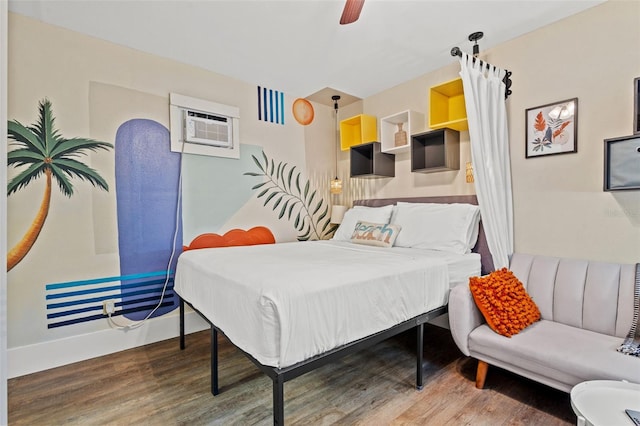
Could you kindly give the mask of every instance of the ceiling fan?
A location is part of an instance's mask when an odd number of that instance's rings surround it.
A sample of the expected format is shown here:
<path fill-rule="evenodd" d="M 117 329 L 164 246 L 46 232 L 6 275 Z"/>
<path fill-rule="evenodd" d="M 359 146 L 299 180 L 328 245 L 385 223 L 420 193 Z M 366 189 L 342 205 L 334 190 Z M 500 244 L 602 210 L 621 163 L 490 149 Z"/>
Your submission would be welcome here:
<path fill-rule="evenodd" d="M 346 1 L 340 21 L 340 25 L 344 25 L 352 23 L 358 20 L 360 14 L 365 0 L 346 0 Z"/>

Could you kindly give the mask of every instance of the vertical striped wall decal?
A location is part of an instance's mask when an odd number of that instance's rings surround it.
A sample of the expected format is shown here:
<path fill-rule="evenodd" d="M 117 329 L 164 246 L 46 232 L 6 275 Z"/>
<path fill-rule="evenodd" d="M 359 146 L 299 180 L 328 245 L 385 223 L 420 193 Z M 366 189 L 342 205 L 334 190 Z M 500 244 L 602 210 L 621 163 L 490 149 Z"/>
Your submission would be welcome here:
<path fill-rule="evenodd" d="M 280 105 L 282 106 L 280 110 L 281 114 L 281 124 L 283 125 L 285 124 L 284 111 L 284 93 L 282 92 L 280 92 Z"/>
<path fill-rule="evenodd" d="M 257 101 L 258 107 L 258 120 L 262 120 L 261 98 L 261 90 L 260 86 L 257 86 L 257 90 L 258 102 Z"/>
<path fill-rule="evenodd" d="M 269 119 L 272 123 L 274 121 L 273 118 L 273 90 L 271 89 L 269 89 Z"/>
<path fill-rule="evenodd" d="M 264 121 L 269 121 L 268 118 L 268 112 L 267 96 L 268 92 L 266 88 L 264 88 L 263 91 L 263 102 L 264 108 L 263 113 L 264 117 Z"/>
<path fill-rule="evenodd" d="M 264 108 L 262 111 L 262 115 L 264 116 L 263 120 L 265 121 L 269 121 L 269 112 L 268 114 L 269 108 L 267 102 L 267 96 L 268 92 L 266 86 L 262 92 L 262 106 L 263 104 Z"/>
<path fill-rule="evenodd" d="M 257 86 L 257 96 L 258 116 L 258 120 L 284 125 L 285 121 L 284 118 L 285 109 L 284 102 L 284 93 L 280 91 L 266 88 L 265 87 Z"/>

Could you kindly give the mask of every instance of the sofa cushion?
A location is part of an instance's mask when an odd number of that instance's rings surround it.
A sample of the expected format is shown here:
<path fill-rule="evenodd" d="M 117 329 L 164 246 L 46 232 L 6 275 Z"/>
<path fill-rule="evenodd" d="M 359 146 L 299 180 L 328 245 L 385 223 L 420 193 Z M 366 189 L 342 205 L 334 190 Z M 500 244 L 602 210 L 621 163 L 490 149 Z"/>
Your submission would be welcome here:
<path fill-rule="evenodd" d="M 622 354 L 616 351 L 621 342 L 620 338 L 590 331 L 547 320 L 541 320 L 509 339 L 495 333 L 486 325 L 479 326 L 469 334 L 469 350 L 472 356 L 509 369 L 509 365 L 515 366 L 514 371 L 524 375 L 522 370 L 532 372 L 532 377 L 543 376 L 552 378 L 571 387 L 585 380 L 626 380 L 640 384 L 640 359 Z"/>
<path fill-rule="evenodd" d="M 516 334 L 531 324 L 540 319 L 540 312 L 535 303 L 527 293 L 522 284 L 514 274 L 505 268 L 503 268 L 483 277 L 471 277 L 469 281 L 469 287 L 477 306 L 482 313 L 489 326 L 496 332 L 507 337 Z"/>

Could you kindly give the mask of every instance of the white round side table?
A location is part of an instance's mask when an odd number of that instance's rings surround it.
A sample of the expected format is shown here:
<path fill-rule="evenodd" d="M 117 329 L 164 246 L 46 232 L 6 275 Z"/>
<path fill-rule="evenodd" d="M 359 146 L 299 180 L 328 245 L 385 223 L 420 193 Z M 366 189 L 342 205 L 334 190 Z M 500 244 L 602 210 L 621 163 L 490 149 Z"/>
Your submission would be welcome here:
<path fill-rule="evenodd" d="M 625 409 L 640 411 L 640 384 L 630 383 L 625 381 L 603 380 L 595 380 L 580 383 L 572 388 L 570 394 L 572 407 L 577 417 L 577 426 L 630 426 L 634 425 L 630 417 L 625 413 Z"/>

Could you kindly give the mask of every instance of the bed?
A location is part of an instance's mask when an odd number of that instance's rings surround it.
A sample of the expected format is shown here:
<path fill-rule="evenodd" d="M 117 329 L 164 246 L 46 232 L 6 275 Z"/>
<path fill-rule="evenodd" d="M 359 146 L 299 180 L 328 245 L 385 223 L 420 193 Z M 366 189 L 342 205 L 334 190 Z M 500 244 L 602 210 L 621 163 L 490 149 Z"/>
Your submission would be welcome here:
<path fill-rule="evenodd" d="M 428 205 L 437 210 L 438 204 L 477 205 L 475 196 L 357 200 L 337 231 L 333 240 L 196 250 L 183 253 L 178 260 L 174 289 L 180 297 L 180 346 L 184 350 L 184 311 L 186 302 L 211 324 L 211 392 L 218 395 L 218 333 L 221 332 L 273 381 L 273 424 L 284 424 L 283 383 L 329 362 L 410 329 L 416 329 L 416 388 L 421 389 L 423 385 L 422 360 L 424 323 L 447 312 L 448 293 L 452 286 L 467 282 L 468 277 L 488 271 L 490 259 L 481 223 L 469 230 L 461 238 L 468 247 L 440 250 L 414 242 L 424 225 L 417 220 Z M 387 236 L 386 241 L 370 230 L 375 226 Z M 439 232 L 432 222 L 429 237 Z M 353 229 L 364 229 L 359 241 Z M 389 234 L 401 245 L 389 244 Z"/>

